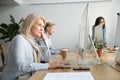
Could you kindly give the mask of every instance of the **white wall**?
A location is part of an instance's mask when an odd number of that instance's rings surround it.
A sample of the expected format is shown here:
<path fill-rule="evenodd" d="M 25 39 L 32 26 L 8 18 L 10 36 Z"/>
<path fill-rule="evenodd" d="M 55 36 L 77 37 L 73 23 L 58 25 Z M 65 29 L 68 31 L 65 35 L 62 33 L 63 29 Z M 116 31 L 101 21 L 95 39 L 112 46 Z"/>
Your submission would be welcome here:
<path fill-rule="evenodd" d="M 54 35 L 53 36 L 53 42 L 55 46 L 55 47 L 60 48 L 64 48 L 62 47 L 69 48 L 72 50 L 75 49 L 76 46 L 78 41 L 78 32 L 81 16 L 82 13 L 86 5 L 85 4 L 87 3 L 81 4 L 81 3 L 79 4 L 62 4 L 46 5 L 32 5 L 34 6 L 28 5 L 24 5 L 11 8 L 7 7 L 1 7 L 1 11 L 4 12 L 0 14 L 0 23 L 3 22 L 8 22 L 9 20 L 9 19 L 8 15 L 11 14 L 15 17 L 17 18 L 15 19 L 20 19 L 20 18 L 25 16 L 29 14 L 30 13 L 36 13 L 41 15 L 45 17 L 47 21 L 50 21 L 55 23 L 56 25 L 56 31 Z"/>
<path fill-rule="evenodd" d="M 108 2 L 104 3 L 105 2 L 101 2 L 99 3 L 92 3 L 90 4 L 89 13 L 89 17 L 90 21 L 89 19 L 90 29 L 90 34 L 92 30 L 92 27 L 94 24 L 97 17 L 100 16 L 104 17 L 105 19 L 106 26 L 107 30 L 106 35 L 107 37 L 107 41 L 108 45 L 112 47 L 114 44 L 113 43 L 114 41 L 110 39 L 110 38 L 114 36 L 114 31 L 116 30 L 112 29 L 113 28 L 113 24 L 115 24 L 111 21 L 115 18 L 111 16 L 114 16 L 112 15 L 113 13 L 112 2 Z M 110 37 L 111 31 L 111 29 L 113 30 L 112 34 L 113 33 Z M 112 42 L 112 43 L 109 42 L 113 41 Z M 114 15 L 116 15 L 115 13 Z"/>
<path fill-rule="evenodd" d="M 6 6 L 0 6 L 0 23 L 4 22 L 8 23 L 9 21 L 9 16 L 7 15 L 11 14 L 17 19 L 21 19 L 19 18 L 24 17 L 30 13 L 36 13 L 41 15 L 45 17 L 47 21 L 50 21 L 56 23 L 56 31 L 52 38 L 54 42 L 53 42 L 55 47 L 60 48 L 64 47 L 66 48 L 70 48 L 71 50 L 75 50 L 76 46 L 78 42 L 78 34 L 81 17 L 81 15 L 86 5 L 86 3 L 71 3 L 69 4 L 56 4 L 38 5 L 23 5 L 14 7 Z M 90 3 L 89 8 L 89 13 L 88 20 L 89 18 L 90 30 L 92 25 L 93 25 L 96 18 L 96 17 L 101 16 L 103 16 L 105 19 L 106 20 L 107 32 L 108 43 L 110 47 L 114 46 L 114 39 L 116 27 L 116 23 L 117 17 L 116 13 L 119 12 L 120 12 L 120 1 L 118 0 L 113 0 L 110 2 L 104 2 Z"/>

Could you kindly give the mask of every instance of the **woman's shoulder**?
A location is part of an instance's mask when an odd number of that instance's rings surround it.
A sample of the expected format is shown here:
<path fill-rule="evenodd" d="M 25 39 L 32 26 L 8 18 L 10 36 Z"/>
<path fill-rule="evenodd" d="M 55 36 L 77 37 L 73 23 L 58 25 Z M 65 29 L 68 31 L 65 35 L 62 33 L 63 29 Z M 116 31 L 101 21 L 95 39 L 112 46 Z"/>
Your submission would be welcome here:
<path fill-rule="evenodd" d="M 23 39 L 23 36 L 21 34 L 19 34 L 17 35 L 12 39 Z"/>
<path fill-rule="evenodd" d="M 18 35 L 17 35 L 13 38 L 12 42 L 15 41 L 21 41 L 25 40 L 23 36 L 20 34 Z"/>

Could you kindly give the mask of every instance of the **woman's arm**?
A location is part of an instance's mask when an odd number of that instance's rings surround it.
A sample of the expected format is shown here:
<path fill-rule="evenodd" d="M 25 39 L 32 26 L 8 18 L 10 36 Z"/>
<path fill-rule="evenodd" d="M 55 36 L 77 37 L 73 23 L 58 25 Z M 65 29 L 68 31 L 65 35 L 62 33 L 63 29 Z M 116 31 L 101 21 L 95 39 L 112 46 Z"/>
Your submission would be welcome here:
<path fill-rule="evenodd" d="M 12 55 L 14 60 L 13 60 L 16 66 L 15 66 L 19 72 L 20 71 L 21 71 L 25 73 L 27 72 L 34 71 L 41 69 L 48 69 L 48 65 L 50 64 L 48 64 L 34 63 L 33 60 L 33 54 L 31 54 L 32 49 L 31 51 L 32 48 L 30 44 L 22 37 L 18 37 L 15 39 L 14 40 L 12 43 L 11 47 L 12 51 Z"/>

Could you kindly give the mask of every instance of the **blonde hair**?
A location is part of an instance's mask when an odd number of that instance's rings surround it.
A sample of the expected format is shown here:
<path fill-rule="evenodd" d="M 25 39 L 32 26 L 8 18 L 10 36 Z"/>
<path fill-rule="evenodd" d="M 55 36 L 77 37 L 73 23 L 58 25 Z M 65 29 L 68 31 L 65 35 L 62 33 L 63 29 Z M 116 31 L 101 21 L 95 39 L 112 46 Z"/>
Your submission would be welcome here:
<path fill-rule="evenodd" d="M 20 33 L 26 35 L 24 36 L 29 36 L 29 33 L 31 28 L 36 20 L 37 19 L 39 18 L 43 20 L 44 24 L 45 27 L 46 22 L 45 18 L 36 14 L 29 14 L 25 19 L 21 26 L 19 30 Z"/>

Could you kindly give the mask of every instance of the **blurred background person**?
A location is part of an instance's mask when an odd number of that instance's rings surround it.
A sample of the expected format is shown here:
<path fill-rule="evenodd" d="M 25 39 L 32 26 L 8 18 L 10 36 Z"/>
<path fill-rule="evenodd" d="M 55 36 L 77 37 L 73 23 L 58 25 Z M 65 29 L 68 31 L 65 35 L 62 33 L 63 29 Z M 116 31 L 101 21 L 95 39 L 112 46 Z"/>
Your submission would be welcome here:
<path fill-rule="evenodd" d="M 92 28 L 92 38 L 94 42 L 97 38 L 97 40 L 102 40 L 104 43 L 104 47 L 107 47 L 106 32 L 106 31 L 105 19 L 104 18 L 100 16 L 101 17 L 97 17 L 95 23 Z"/>
<path fill-rule="evenodd" d="M 44 31 L 42 35 L 44 38 L 41 38 L 37 41 L 40 46 L 41 46 L 42 50 L 41 62 L 44 63 L 49 62 L 49 59 L 51 55 L 55 54 L 60 53 L 60 50 L 59 49 L 55 49 L 53 46 L 52 42 L 51 37 L 55 31 L 55 24 L 51 22 L 47 22 L 45 26 Z"/>

